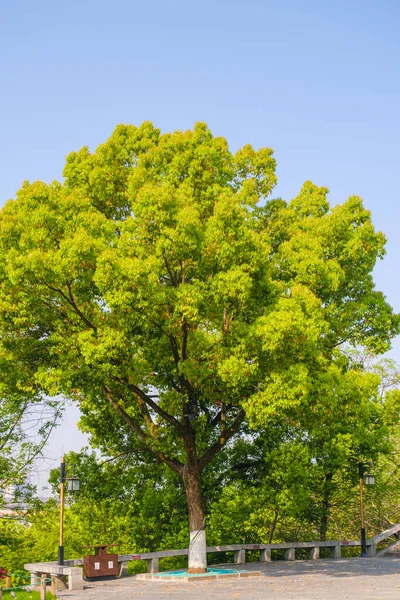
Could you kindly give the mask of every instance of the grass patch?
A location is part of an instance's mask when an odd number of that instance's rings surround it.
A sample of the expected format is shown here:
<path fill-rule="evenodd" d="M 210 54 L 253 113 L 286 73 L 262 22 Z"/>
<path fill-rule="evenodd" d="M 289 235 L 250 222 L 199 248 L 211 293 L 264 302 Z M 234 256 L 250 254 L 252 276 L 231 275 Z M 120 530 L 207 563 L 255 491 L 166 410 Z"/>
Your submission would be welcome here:
<path fill-rule="evenodd" d="M 234 555 L 233 551 L 228 551 L 226 552 L 208 553 L 207 555 L 208 565 L 226 564 L 233 563 L 233 559 Z"/>
<path fill-rule="evenodd" d="M 15 599 L 18 600 L 40 600 L 40 592 L 35 591 L 15 590 L 14 593 L 16 594 Z M 11 596 L 11 592 L 7 591 L 8 592 L 3 592 L 3 600 L 13 600 L 13 596 Z M 56 600 L 56 597 L 49 592 L 46 592 L 46 600 Z"/>
<path fill-rule="evenodd" d="M 159 564 L 159 570 L 162 571 L 174 570 L 186 568 L 188 567 L 188 557 L 186 556 L 176 557 L 165 557 L 160 559 Z"/>
<path fill-rule="evenodd" d="M 341 554 L 342 558 L 360 557 L 361 551 L 360 547 L 348 546 L 342 546 L 341 549 Z"/>
<path fill-rule="evenodd" d="M 260 550 L 249 550 L 251 551 L 246 551 L 246 562 L 259 562 L 260 560 Z"/>
<path fill-rule="evenodd" d="M 128 562 L 128 573 L 129 575 L 134 574 L 146 573 L 147 571 L 147 564 L 145 560 L 134 560 Z"/>

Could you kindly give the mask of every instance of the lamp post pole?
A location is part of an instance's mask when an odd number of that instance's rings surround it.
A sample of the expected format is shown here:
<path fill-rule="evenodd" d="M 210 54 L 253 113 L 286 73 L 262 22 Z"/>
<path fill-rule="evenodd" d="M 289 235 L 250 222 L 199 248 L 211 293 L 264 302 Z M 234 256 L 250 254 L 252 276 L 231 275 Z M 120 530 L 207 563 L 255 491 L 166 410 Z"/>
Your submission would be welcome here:
<path fill-rule="evenodd" d="M 360 502 L 361 524 L 361 557 L 367 557 L 366 536 L 364 515 L 363 490 L 364 465 L 360 460 L 358 463 L 359 475 L 360 497 Z"/>
<path fill-rule="evenodd" d="M 58 559 L 58 565 L 64 565 L 64 550 L 63 541 L 64 519 L 64 492 L 66 477 L 64 457 L 63 455 L 61 459 L 60 470 L 60 529 L 59 536 Z"/>
<path fill-rule="evenodd" d="M 58 559 L 58 565 L 64 565 L 64 547 L 63 543 L 64 523 L 64 507 L 65 487 L 65 483 L 67 483 L 67 490 L 73 492 L 78 492 L 80 489 L 80 482 L 79 478 L 75 475 L 67 478 L 67 467 L 65 463 L 64 456 L 62 456 L 60 466 L 60 518 L 59 536 Z"/>

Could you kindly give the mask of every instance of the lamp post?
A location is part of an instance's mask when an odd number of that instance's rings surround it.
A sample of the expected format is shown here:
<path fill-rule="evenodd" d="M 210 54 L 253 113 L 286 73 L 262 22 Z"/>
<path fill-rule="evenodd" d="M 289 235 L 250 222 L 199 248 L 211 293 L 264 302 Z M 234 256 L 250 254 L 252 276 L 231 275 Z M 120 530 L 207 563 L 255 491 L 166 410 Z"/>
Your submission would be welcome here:
<path fill-rule="evenodd" d="M 78 477 L 74 476 L 67 478 L 66 473 L 66 466 L 64 456 L 62 456 L 60 466 L 60 527 L 59 536 L 58 559 L 58 565 L 64 565 L 64 548 L 63 544 L 64 524 L 64 505 L 65 487 L 65 483 L 67 483 L 67 491 L 79 491 L 80 487 L 80 481 Z"/>
<path fill-rule="evenodd" d="M 365 474 L 366 467 L 364 463 L 360 460 L 358 463 L 359 478 L 360 496 L 360 503 L 361 525 L 361 557 L 367 557 L 366 535 L 364 513 L 363 491 L 363 487 L 364 475 L 365 475 L 365 485 L 375 485 L 375 476 L 370 473 Z M 372 464 L 370 462 L 370 467 Z"/>

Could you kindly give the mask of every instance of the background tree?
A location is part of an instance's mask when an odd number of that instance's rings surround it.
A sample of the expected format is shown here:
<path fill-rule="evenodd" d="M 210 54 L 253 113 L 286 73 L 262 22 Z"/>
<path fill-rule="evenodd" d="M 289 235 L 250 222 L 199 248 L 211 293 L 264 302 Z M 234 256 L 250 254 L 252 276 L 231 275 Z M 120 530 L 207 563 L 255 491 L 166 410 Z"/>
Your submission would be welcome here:
<path fill-rule="evenodd" d="M 201 482 L 201 473 L 247 422 L 267 431 L 274 418 L 317 399 L 316 382 L 327 371 L 343 342 L 363 345 L 379 352 L 386 350 L 399 324 L 382 295 L 374 289 L 371 273 L 377 258 L 383 256 L 384 236 L 374 231 L 370 215 L 356 196 L 330 210 L 326 190 L 307 182 L 293 202 L 266 201 L 275 183 L 275 163 L 270 149 L 247 146 L 232 154 L 224 138 L 215 138 L 204 124 L 197 124 L 194 130 L 163 135 L 148 122 L 139 127 L 119 125 L 109 140 L 92 154 L 85 148 L 67 158 L 63 184 L 25 183 L 16 198 L 3 207 L 0 219 L 0 320 L 1 350 L 10 364 L 29 356 L 22 381 L 28 389 L 43 395 L 63 394 L 79 401 L 83 413 L 82 426 L 92 434 L 92 441 L 111 454 L 139 449 L 149 452 L 181 477 L 186 492 L 190 531 L 189 569 L 198 572 L 206 569 L 205 510 Z M 1 383 L 8 385 L 7 369 Z"/>
<path fill-rule="evenodd" d="M 13 393 L 3 388 L 5 395 L 0 398 L 0 506 L 6 498 L 16 500 L 28 492 L 27 478 L 35 465 L 35 460 L 40 457 L 51 432 L 56 424 L 62 410 L 62 405 L 49 399 L 42 399 L 25 393 L 19 389 Z"/>
<path fill-rule="evenodd" d="M 400 490 L 398 473 L 399 415 L 398 367 L 391 361 L 375 361 L 351 355 L 341 357 L 351 368 L 340 378 L 333 364 L 330 376 L 320 383 L 321 403 L 275 419 L 268 430 L 243 428 L 243 436 L 232 440 L 223 453 L 219 453 L 203 472 L 202 485 L 208 519 L 208 539 L 210 545 L 237 543 L 270 543 L 324 539 L 358 539 L 360 523 L 357 461 L 374 458 L 375 487 L 365 489 L 365 515 L 369 537 L 400 521 Z M 97 453 L 85 451 L 66 455 L 66 461 L 81 480 L 80 494 L 67 494 L 65 545 L 70 556 L 81 556 L 82 546 L 102 543 L 106 540 L 118 543 L 118 553 L 141 553 L 167 548 L 188 547 L 187 513 L 183 483 L 177 474 L 141 450 L 120 454 L 110 459 L 99 458 Z M 22 570 L 25 563 L 52 559 L 57 552 L 59 507 L 53 499 L 45 503 L 36 500 L 27 513 L 21 513 L 17 520 L 0 520 L 0 563 L 14 572 Z M 163 559 L 161 568 L 185 567 L 184 558 Z M 53 469 L 50 480 L 54 496 L 58 497 L 58 469 Z M 209 555 L 210 562 L 229 562 L 233 556 Z M 145 565 L 140 562 L 129 565 L 137 573 Z"/>

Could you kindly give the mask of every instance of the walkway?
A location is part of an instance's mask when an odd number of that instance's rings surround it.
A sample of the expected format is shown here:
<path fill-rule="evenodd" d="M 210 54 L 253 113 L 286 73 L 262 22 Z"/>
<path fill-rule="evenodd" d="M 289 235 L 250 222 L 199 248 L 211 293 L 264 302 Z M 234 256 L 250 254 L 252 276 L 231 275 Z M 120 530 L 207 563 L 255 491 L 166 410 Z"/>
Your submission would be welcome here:
<path fill-rule="evenodd" d="M 262 570 L 263 576 L 245 579 L 197 583 L 153 582 L 135 580 L 134 576 L 112 581 L 93 583 L 87 583 L 85 591 L 75 592 L 63 591 L 58 593 L 59 600 L 129 600 L 134 599 L 153 600 L 191 600 L 352 600 L 400 600 L 400 559 L 354 558 L 348 559 L 309 561 L 278 561 L 267 564 L 259 563 L 246 563 L 243 567 L 247 569 Z"/>

